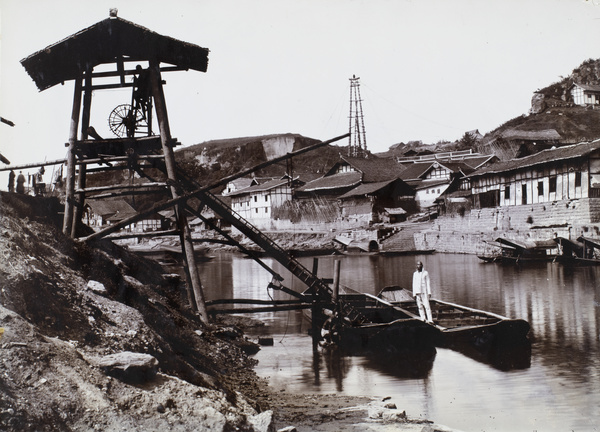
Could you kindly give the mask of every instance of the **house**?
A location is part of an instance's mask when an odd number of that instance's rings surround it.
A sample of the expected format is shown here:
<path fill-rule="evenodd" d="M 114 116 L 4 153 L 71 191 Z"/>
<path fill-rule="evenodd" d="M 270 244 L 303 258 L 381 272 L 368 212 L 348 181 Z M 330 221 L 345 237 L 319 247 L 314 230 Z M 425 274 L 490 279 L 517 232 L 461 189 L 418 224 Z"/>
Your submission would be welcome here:
<path fill-rule="evenodd" d="M 467 131 L 466 133 L 470 138 L 476 141 L 481 141 L 479 140 L 483 139 L 483 135 L 480 133 L 478 129 L 473 129 L 475 130 Z"/>
<path fill-rule="evenodd" d="M 83 222 L 94 229 L 99 229 L 104 226 L 118 223 L 127 218 L 137 214 L 136 210 L 124 200 L 90 200 L 85 203 L 84 211 Z M 165 228 L 165 218 L 161 215 L 157 213 L 136 222 L 124 228 L 125 231 L 134 232 L 144 232 L 161 230 Z"/>
<path fill-rule="evenodd" d="M 600 139 L 589 143 L 581 143 L 547 150 L 522 158 L 497 163 L 473 172 L 464 179 L 470 183 L 474 208 L 497 207 L 524 207 L 529 210 L 540 208 L 545 212 L 552 208 L 561 209 L 561 217 L 555 222 L 564 223 L 566 217 L 580 221 L 600 222 L 600 213 L 596 210 L 600 203 Z"/>
<path fill-rule="evenodd" d="M 256 183 L 253 178 L 245 177 L 241 177 L 243 178 L 238 178 L 231 181 L 227 183 L 225 189 L 222 193 L 223 197 L 229 195 L 233 193 L 249 187 Z"/>
<path fill-rule="evenodd" d="M 569 91 L 574 103 L 577 105 L 585 106 L 590 105 L 600 105 L 600 85 L 593 85 L 587 84 L 575 83 L 571 85 Z"/>
<path fill-rule="evenodd" d="M 530 155 L 562 144 L 562 136 L 554 129 L 548 129 L 531 131 L 521 130 L 512 128 L 503 131 L 500 135 L 492 137 L 492 138 L 477 146 L 481 153 L 494 154 L 501 160 L 509 160 Z"/>
<path fill-rule="evenodd" d="M 85 204 L 83 222 L 93 228 L 98 228 L 115 222 L 115 220 L 122 220 L 137 213 L 135 209 L 124 200 L 88 200 Z"/>
<path fill-rule="evenodd" d="M 383 222 L 396 222 L 406 218 L 407 209 L 414 213 L 415 209 L 414 202 L 414 189 L 399 178 L 382 182 L 368 183 L 364 183 L 352 189 L 338 198 L 340 202 L 341 217 L 346 220 L 368 224 Z"/>
<path fill-rule="evenodd" d="M 473 172 L 474 168 L 470 165 L 464 162 L 448 162 L 433 161 L 433 162 L 406 164 L 406 169 L 400 174 L 400 178 L 415 189 L 415 199 L 417 206 L 421 209 L 425 209 L 434 206 L 436 199 L 448 189 L 457 179 Z"/>
<path fill-rule="evenodd" d="M 292 181 L 287 175 L 280 178 L 272 179 L 261 184 L 255 184 L 246 188 L 229 194 L 231 201 L 231 208 L 243 218 L 257 225 L 262 225 L 271 220 L 273 209 L 281 206 L 286 202 L 292 199 L 292 188 L 297 184 L 297 180 Z"/>
<path fill-rule="evenodd" d="M 305 184 L 296 191 L 296 195 L 298 199 L 322 198 L 332 200 L 337 200 L 339 196 L 364 183 L 369 183 L 389 181 L 399 178 L 399 173 L 405 169 L 401 164 L 397 163 L 394 159 L 386 158 L 358 158 L 341 156 L 339 161 L 332 166 L 323 176 Z"/>
<path fill-rule="evenodd" d="M 399 179 L 399 174 L 406 168 L 391 158 L 358 158 L 341 156 L 340 161 L 336 162 L 323 176 L 308 183 L 296 190 L 295 198 L 306 208 L 314 209 L 315 213 L 327 215 L 329 219 L 341 218 L 345 220 L 360 221 L 367 223 L 375 223 L 387 218 L 385 208 L 397 208 L 401 203 L 405 211 L 414 211 L 414 192 L 412 188 Z"/>
<path fill-rule="evenodd" d="M 355 171 L 337 173 L 333 175 L 325 175 L 310 182 L 301 187 L 296 190 L 296 198 L 299 200 L 305 200 L 309 201 L 314 199 L 318 199 L 326 201 L 336 201 L 337 197 L 347 192 L 360 184 L 362 180 L 362 173 Z"/>

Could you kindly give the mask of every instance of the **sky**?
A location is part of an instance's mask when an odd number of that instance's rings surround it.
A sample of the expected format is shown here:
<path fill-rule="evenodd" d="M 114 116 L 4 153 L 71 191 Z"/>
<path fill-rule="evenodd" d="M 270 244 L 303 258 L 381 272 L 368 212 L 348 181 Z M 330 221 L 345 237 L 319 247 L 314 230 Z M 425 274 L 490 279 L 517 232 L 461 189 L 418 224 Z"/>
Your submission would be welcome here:
<path fill-rule="evenodd" d="M 562 79 L 588 58 L 600 58 L 600 0 L 508 0 L 498 1 L 458 0 L 256 0 L 252 1 L 232 0 L 140 0 L 0 0 L 0 115 L 16 123 L 14 128 L 0 122 L 0 151 L 13 165 L 65 158 L 73 95 L 73 80 L 40 92 L 19 62 L 26 57 L 108 17 L 110 7 L 118 7 L 118 16 L 162 34 L 210 49 L 208 72 L 171 72 L 163 75 L 172 135 L 185 146 L 216 139 L 283 133 L 296 133 L 323 141 L 349 132 L 350 77 L 359 76 L 367 146 L 374 153 L 386 151 L 393 144 L 415 140 L 433 144 L 442 140 L 455 141 L 474 128 L 485 134 L 510 119 L 528 113 L 533 92 Z M 95 92 L 92 107 L 92 124 L 102 136 L 110 137 L 106 120 L 113 107 L 130 101 L 130 89 Z M 6 190 L 6 182 L 0 172 L 0 188 Z"/>

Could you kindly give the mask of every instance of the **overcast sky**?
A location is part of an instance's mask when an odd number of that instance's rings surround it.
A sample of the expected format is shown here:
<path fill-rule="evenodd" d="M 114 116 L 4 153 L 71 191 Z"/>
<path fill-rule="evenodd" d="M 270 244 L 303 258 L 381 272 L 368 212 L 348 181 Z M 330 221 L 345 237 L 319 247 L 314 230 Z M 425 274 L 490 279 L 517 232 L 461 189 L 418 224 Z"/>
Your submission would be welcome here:
<path fill-rule="evenodd" d="M 325 140 L 348 132 L 349 77 L 360 77 L 367 145 L 372 152 L 383 152 L 392 144 L 420 139 L 426 143 L 459 139 L 467 130 L 478 129 L 484 134 L 510 119 L 528 112 L 532 93 L 567 76 L 587 58 L 600 58 L 600 0 L 504 0 L 500 1 L 460 0 L 304 0 L 300 1 L 270 0 L 161 1 L 0 0 L 1 27 L 0 64 L 0 115 L 15 122 L 15 128 L 0 123 L 0 151 L 14 164 L 65 158 L 73 93 L 73 81 L 39 92 L 21 65 L 20 60 L 107 17 L 111 7 L 118 7 L 120 17 L 160 33 L 210 49 L 208 72 L 178 72 L 165 74 L 167 103 L 172 133 L 184 146 L 215 139 L 290 132 Z M 91 123 L 108 138 L 107 119 L 112 107 L 130 101 L 130 90 L 95 93 Z M 2 176 L 0 188 L 7 189 Z"/>

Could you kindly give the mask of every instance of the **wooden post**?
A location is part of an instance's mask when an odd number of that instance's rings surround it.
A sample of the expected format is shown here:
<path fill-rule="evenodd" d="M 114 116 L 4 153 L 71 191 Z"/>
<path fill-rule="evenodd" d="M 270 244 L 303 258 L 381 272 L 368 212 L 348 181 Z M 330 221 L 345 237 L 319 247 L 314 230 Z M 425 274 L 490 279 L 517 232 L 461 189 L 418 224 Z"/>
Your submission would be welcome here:
<path fill-rule="evenodd" d="M 311 333 L 313 345 L 313 352 L 318 352 L 318 344 L 320 340 L 320 328 L 319 328 L 322 323 L 322 316 L 320 303 L 317 296 L 316 290 L 313 289 L 312 297 L 311 314 Z M 313 264 L 312 273 L 316 276 L 318 272 L 318 258 L 314 257 L 313 260 Z"/>
<path fill-rule="evenodd" d="M 168 178 L 174 182 L 171 188 L 171 194 L 173 198 L 178 198 L 180 194 L 176 186 L 177 181 L 175 157 L 172 147 L 172 140 L 163 89 L 162 88 L 159 62 L 156 60 L 150 60 L 150 76 L 155 109 L 160 132 L 162 147 L 165 159 L 165 164 Z M 195 299 L 195 304 L 202 323 L 208 324 L 208 318 L 203 291 L 196 263 L 191 236 L 191 232 L 185 216 L 185 202 L 180 202 L 175 208 L 184 258 L 184 267 L 187 263 L 187 269 L 186 273 L 188 285 L 188 290 L 192 290 L 188 294 L 189 300 Z M 190 307 L 194 308 L 193 300 Z"/>
<path fill-rule="evenodd" d="M 88 66 L 85 73 L 85 86 L 83 100 L 83 107 L 81 123 L 81 140 L 87 139 L 88 135 L 87 130 L 90 124 L 91 107 L 92 97 L 92 67 Z M 78 193 L 73 209 L 73 218 L 71 230 L 71 238 L 77 238 L 77 228 L 80 222 L 85 200 L 85 193 Z M 80 190 L 85 189 L 86 181 L 86 174 L 87 165 L 83 163 L 79 165 L 79 175 L 77 181 L 77 189 Z"/>
<path fill-rule="evenodd" d="M 337 304 L 339 296 L 339 289 L 340 267 L 340 260 L 335 260 L 334 263 L 334 267 L 333 288 L 333 300 L 337 307 Z"/>
<path fill-rule="evenodd" d="M 314 257 L 313 260 L 313 264 L 312 273 L 316 276 L 318 272 L 318 266 L 319 262 L 317 257 Z"/>
<path fill-rule="evenodd" d="M 81 75 L 75 80 L 73 104 L 71 118 L 68 147 L 67 162 L 67 173 L 65 197 L 65 206 L 63 222 L 63 233 L 67 235 L 71 235 L 71 229 L 73 222 L 73 211 L 75 180 L 75 172 L 76 168 L 75 161 L 75 155 L 74 151 L 77 138 L 80 111 L 81 107 L 82 79 Z"/>

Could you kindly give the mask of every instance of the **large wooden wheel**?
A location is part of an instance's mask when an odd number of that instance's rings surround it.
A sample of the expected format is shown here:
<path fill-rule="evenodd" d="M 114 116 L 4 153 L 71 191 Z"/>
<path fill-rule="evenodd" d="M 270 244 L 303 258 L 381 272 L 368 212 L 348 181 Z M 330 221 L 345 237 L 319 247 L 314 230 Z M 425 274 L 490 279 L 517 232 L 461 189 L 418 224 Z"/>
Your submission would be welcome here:
<path fill-rule="evenodd" d="M 122 138 L 127 137 L 133 138 L 138 130 L 146 128 L 146 132 L 148 127 L 147 121 L 140 109 L 134 109 L 133 105 L 125 104 L 119 105 L 111 111 L 108 121 L 110 129 L 115 135 Z"/>

